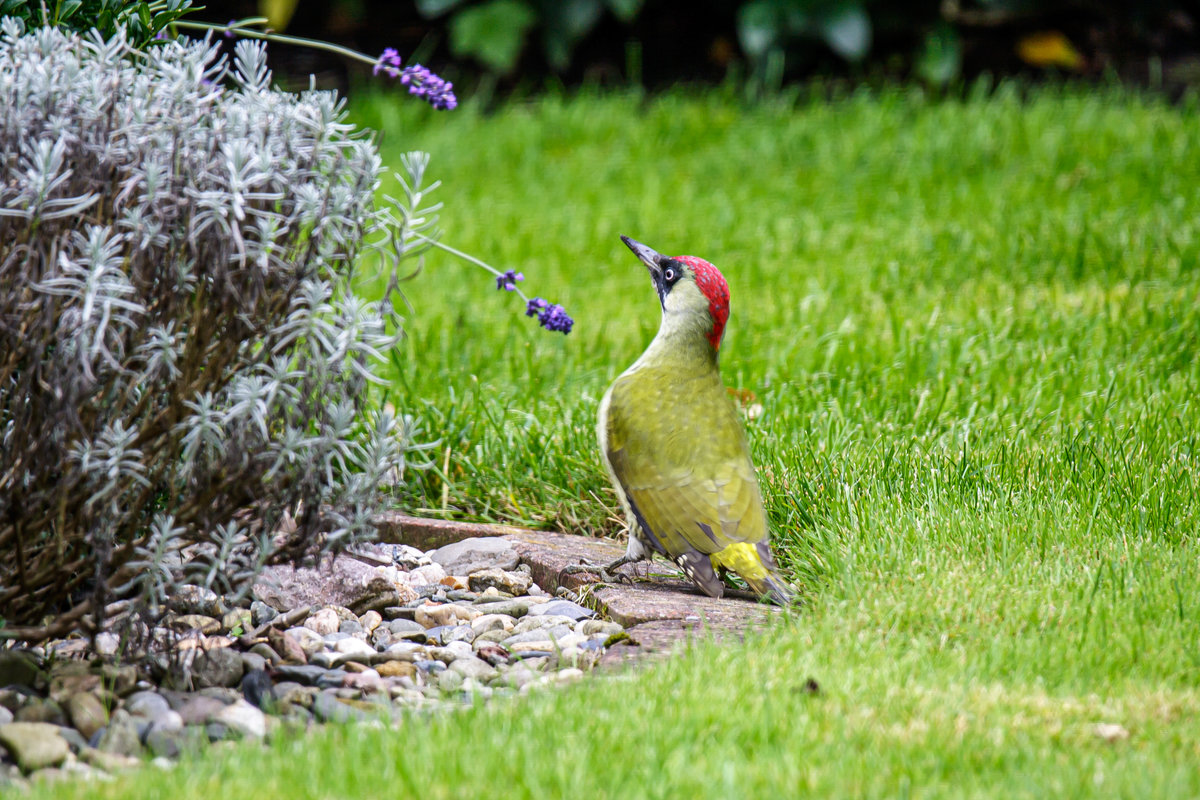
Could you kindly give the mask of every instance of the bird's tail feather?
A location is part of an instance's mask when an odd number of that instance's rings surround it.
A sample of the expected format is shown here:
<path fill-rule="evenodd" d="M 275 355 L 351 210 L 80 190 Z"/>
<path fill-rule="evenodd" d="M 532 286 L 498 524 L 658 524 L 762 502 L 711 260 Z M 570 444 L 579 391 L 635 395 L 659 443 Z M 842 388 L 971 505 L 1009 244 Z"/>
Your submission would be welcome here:
<path fill-rule="evenodd" d="M 796 600 L 796 591 L 780 576 L 777 564 L 766 542 L 757 543 L 738 543 L 730 546 L 712 556 L 714 564 L 731 570 L 740 576 L 756 594 L 781 606 L 791 605 Z"/>

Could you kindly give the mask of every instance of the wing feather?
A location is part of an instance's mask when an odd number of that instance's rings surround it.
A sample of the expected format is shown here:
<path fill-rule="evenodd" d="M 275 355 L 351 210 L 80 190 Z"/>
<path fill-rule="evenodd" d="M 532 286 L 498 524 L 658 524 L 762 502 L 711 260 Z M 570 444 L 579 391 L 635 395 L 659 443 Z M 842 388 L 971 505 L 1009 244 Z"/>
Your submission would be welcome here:
<path fill-rule="evenodd" d="M 672 558 L 696 551 L 708 555 L 740 542 L 758 543 L 767 540 L 767 527 L 759 489 L 739 415 L 716 374 L 682 379 L 654 366 L 625 374 L 614 383 L 606 407 L 606 455 L 620 486 L 640 512 L 641 521 Z M 654 409 L 649 416 L 637 409 Z"/>

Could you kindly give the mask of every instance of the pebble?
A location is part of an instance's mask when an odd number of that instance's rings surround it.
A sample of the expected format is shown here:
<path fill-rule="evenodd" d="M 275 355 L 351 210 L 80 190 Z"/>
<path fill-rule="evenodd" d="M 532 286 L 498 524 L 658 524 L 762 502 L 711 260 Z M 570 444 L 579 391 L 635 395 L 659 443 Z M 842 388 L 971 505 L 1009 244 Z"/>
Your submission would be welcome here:
<path fill-rule="evenodd" d="M 331 608 L 322 608 L 307 618 L 303 623 L 303 627 L 314 632 L 321 637 L 338 631 L 340 623 L 337 613 Z"/>
<path fill-rule="evenodd" d="M 287 630 L 286 633 L 295 639 L 306 656 L 310 656 L 314 653 L 323 650 L 325 646 L 325 642 L 322 635 L 307 627 L 295 627 Z"/>
<path fill-rule="evenodd" d="M 394 619 L 384 624 L 395 638 L 406 639 L 411 639 L 416 641 L 423 642 L 426 637 L 426 630 L 425 626 L 413 620 L 403 619 Z"/>
<path fill-rule="evenodd" d="M 244 700 L 240 700 L 223 708 L 213 715 L 212 721 L 238 733 L 244 737 L 260 739 L 266 735 L 266 718 L 263 712 Z"/>
<path fill-rule="evenodd" d="M 126 645 L 115 630 L 100 631 L 92 641 L 75 635 L 36 647 L 0 650 L 0 688 L 0 720 L 0 731 L 35 730 L 47 735 L 44 752 L 17 753 L 0 735 L 0 755 L 7 749 L 8 769 L 49 776 L 86 773 L 99 776 L 145 762 L 166 764 L 199 746 L 231 738 L 264 739 L 274 726 L 387 719 L 403 708 L 452 708 L 501 694 L 574 679 L 598 662 L 608 638 L 624 631 L 618 623 L 597 619 L 591 610 L 541 591 L 507 539 L 481 538 L 455 543 L 427 554 L 413 548 L 393 547 L 394 565 L 374 568 L 364 577 L 361 595 L 342 594 L 349 607 L 327 604 L 304 617 L 253 598 L 234 603 L 201 587 L 184 587 L 170 600 L 166 627 L 144 627 L 133 641 L 149 641 L 154 673 L 130 660 L 114 664 Z M 175 668 L 165 654 L 173 646 L 186 671 L 184 685 L 155 683 Z M 283 615 L 293 624 L 284 630 Z"/>
<path fill-rule="evenodd" d="M 473 572 L 469 577 L 469 588 L 475 592 L 483 592 L 490 588 L 515 596 L 523 594 L 529 589 L 533 582 L 532 576 L 523 572 L 514 572 L 491 568 Z"/>
<path fill-rule="evenodd" d="M 278 616 L 279 612 L 269 605 L 259 600 L 256 600 L 251 602 L 250 609 L 252 622 L 254 626 L 260 626 L 268 623 L 272 621 Z"/>
<path fill-rule="evenodd" d="M 77 692 L 69 697 L 66 704 L 66 711 L 72 725 L 82 734 L 85 739 L 89 739 L 107 723 L 108 715 L 103 704 L 97 696 L 90 692 Z"/>
<path fill-rule="evenodd" d="M 193 680 L 197 688 L 216 687 L 235 687 L 241 680 L 244 673 L 244 666 L 240 653 L 232 648 L 215 648 L 196 655 L 191 667 Z"/>
<path fill-rule="evenodd" d="M 493 613 L 486 613 L 481 616 L 471 621 L 471 627 L 476 635 L 488 632 L 494 630 L 503 630 L 507 631 L 512 630 L 515 625 L 514 619 L 508 615 Z"/>
<path fill-rule="evenodd" d="M 487 681 L 499 675 L 497 669 L 481 659 L 471 656 L 456 658 L 450 665 L 449 669 L 459 673 L 465 678 L 471 678 L 481 681 Z"/>
<path fill-rule="evenodd" d="M 56 766 L 66 760 L 70 752 L 70 748 L 66 740 L 58 734 L 59 726 L 47 723 L 33 722 L 12 722 L 0 726 L 0 744 L 6 748 L 23 772 L 28 773 L 49 767 Z"/>
<path fill-rule="evenodd" d="M 221 622 L 213 617 L 197 614 L 184 614 L 170 621 L 169 626 L 172 630 L 183 632 L 197 630 L 206 635 L 216 634 L 220 632 L 222 628 Z"/>
<path fill-rule="evenodd" d="M 205 615 L 210 617 L 223 615 L 226 609 L 221 599 L 214 591 L 195 585 L 182 585 L 175 588 L 167 600 L 168 608 L 180 614 L 194 614 Z"/>
<path fill-rule="evenodd" d="M 307 655 L 299 641 L 288 632 L 272 628 L 267 631 L 268 644 L 260 643 L 255 645 L 251 650 L 265 656 L 275 664 L 281 661 L 289 663 L 304 664 L 307 660 Z M 267 653 L 260 649 L 267 648 Z"/>
<path fill-rule="evenodd" d="M 426 605 L 418 607 L 415 611 L 415 621 L 427 628 L 431 628 L 455 624 L 459 622 L 469 622 L 483 614 L 476 608 L 471 606 L 448 603 L 437 605 Z"/>
<path fill-rule="evenodd" d="M 430 559 L 444 568 L 448 575 L 469 575 L 473 572 L 494 567 L 503 570 L 514 570 L 520 560 L 511 542 L 501 537 L 479 537 L 466 539 L 438 548 L 428 554 Z"/>
<path fill-rule="evenodd" d="M 557 599 L 531 608 L 529 612 L 532 615 L 553 615 L 569 617 L 573 621 L 595 617 L 596 615 L 594 611 L 567 600 Z"/>

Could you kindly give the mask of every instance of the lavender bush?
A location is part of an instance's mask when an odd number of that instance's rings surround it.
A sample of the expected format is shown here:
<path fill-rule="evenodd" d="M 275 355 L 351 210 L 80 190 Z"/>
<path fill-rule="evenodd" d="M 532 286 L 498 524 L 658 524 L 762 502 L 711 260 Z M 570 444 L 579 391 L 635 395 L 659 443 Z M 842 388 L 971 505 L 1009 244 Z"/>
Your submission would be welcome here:
<path fill-rule="evenodd" d="M 404 159 L 406 197 L 392 209 L 374 205 L 382 167 L 371 139 L 355 134 L 333 93 L 286 94 L 272 90 L 261 43 L 239 40 L 232 69 L 209 42 L 178 40 L 132 55 L 125 36 L 83 38 L 47 27 L 27 33 L 10 18 L 0 36 L 0 266 L 0 613 L 3 636 L 46 635 L 96 623 L 106 602 L 129 597 L 153 615 L 179 583 L 197 583 L 226 594 L 243 593 L 263 564 L 327 553 L 369 534 L 379 479 L 404 467 L 415 437 L 408 424 L 362 403 L 375 361 L 400 333 L 391 298 L 367 303 L 348 290 L 365 246 L 379 251 L 370 261 L 390 270 L 433 235 L 420 153 Z"/>

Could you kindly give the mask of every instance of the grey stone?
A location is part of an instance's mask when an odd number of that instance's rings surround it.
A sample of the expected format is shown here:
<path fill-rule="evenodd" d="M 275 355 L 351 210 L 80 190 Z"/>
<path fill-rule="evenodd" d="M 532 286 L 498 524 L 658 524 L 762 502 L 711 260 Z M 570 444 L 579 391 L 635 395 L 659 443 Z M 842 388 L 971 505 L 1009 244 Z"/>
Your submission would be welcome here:
<path fill-rule="evenodd" d="M 269 662 L 266 658 L 259 654 L 251 652 L 242 652 L 240 655 L 242 661 L 244 673 L 255 671 L 261 671 L 265 670 Z"/>
<path fill-rule="evenodd" d="M 88 741 L 79 731 L 73 728 L 64 726 L 58 726 L 57 729 L 59 736 L 66 740 L 73 753 L 80 753 L 88 748 Z"/>
<path fill-rule="evenodd" d="M 329 669 L 342 662 L 345 657 L 335 653 L 326 651 L 322 651 L 313 654 L 309 659 L 310 664 L 325 669 Z"/>
<path fill-rule="evenodd" d="M 299 645 L 304 653 L 309 656 L 324 649 L 325 643 L 321 635 L 306 627 L 295 627 L 287 630 L 285 633 L 293 638 Z"/>
<path fill-rule="evenodd" d="M 12 722 L 14 718 L 13 712 L 0 704 L 0 724 L 6 724 Z"/>
<path fill-rule="evenodd" d="M 268 644 L 260 642 L 251 647 L 248 653 L 256 655 L 263 659 L 265 663 L 272 665 L 278 664 L 281 660 L 280 655 L 272 648 Z M 282 635 L 282 632 L 278 632 Z"/>
<path fill-rule="evenodd" d="M 473 655 L 473 648 L 468 644 L 464 642 L 452 642 L 443 647 L 434 647 L 429 649 L 429 653 L 430 657 L 448 664 L 459 658 Z"/>
<path fill-rule="evenodd" d="M 470 643 L 475 637 L 475 633 L 472 627 L 468 625 L 445 625 L 428 629 L 426 633 L 427 641 L 432 644 L 445 645 L 455 641 L 464 641 Z"/>
<path fill-rule="evenodd" d="M 553 615 L 568 617 L 574 621 L 596 617 L 595 611 L 566 600 L 560 599 L 534 606 L 529 610 L 529 614 L 534 616 Z"/>
<path fill-rule="evenodd" d="M 450 670 L 446 670 L 436 677 L 438 686 L 441 690 L 450 692 L 460 690 L 464 682 L 465 678 L 461 673 Z"/>
<path fill-rule="evenodd" d="M 241 654 L 232 648 L 214 648 L 197 655 L 192 664 L 193 681 L 198 688 L 211 687 L 233 687 L 240 683 L 244 670 Z"/>
<path fill-rule="evenodd" d="M 205 729 L 206 734 L 211 743 L 224 740 L 230 737 L 230 733 L 229 728 L 221 723 L 213 721 L 206 724 Z"/>
<path fill-rule="evenodd" d="M 383 626 L 379 626 L 374 629 L 370 636 L 370 643 L 377 649 L 381 650 L 385 649 L 394 642 L 395 638 L 390 629 Z"/>
<path fill-rule="evenodd" d="M 503 628 L 497 628 L 492 630 L 486 631 L 477 635 L 472 645 L 477 646 L 482 643 L 499 643 L 513 634 L 511 630 L 506 630 Z"/>
<path fill-rule="evenodd" d="M 395 619 L 385 623 L 386 627 L 390 630 L 394 637 L 402 639 L 410 639 L 419 642 L 424 642 L 427 636 L 425 627 L 421 625 L 413 620 L 407 619 Z"/>
<path fill-rule="evenodd" d="M 334 646 L 335 651 L 341 654 L 351 656 L 374 655 L 376 651 L 372 646 L 363 641 L 353 637 L 350 637 L 337 642 Z"/>
<path fill-rule="evenodd" d="M 77 692 L 68 698 L 66 704 L 67 714 L 72 724 L 85 738 L 89 739 L 106 724 L 108 716 L 107 712 L 100 700 L 96 695 L 90 692 Z"/>
<path fill-rule="evenodd" d="M 227 632 L 232 636 L 239 636 L 247 632 L 252 626 L 252 622 L 253 614 L 247 609 L 242 609 L 238 608 L 230 611 L 223 615 L 221 622 L 222 630 Z"/>
<path fill-rule="evenodd" d="M 172 630 L 183 632 L 197 630 L 206 635 L 218 634 L 222 628 L 221 622 L 216 618 L 200 614 L 185 614 L 172 619 L 169 624 Z"/>
<path fill-rule="evenodd" d="M 26 774 L 31 772 L 60 764 L 67 759 L 70 749 L 67 740 L 60 736 L 58 726 L 49 723 L 29 722 L 13 722 L 0 726 L 0 745 L 4 746 L 17 764 Z"/>
<path fill-rule="evenodd" d="M 133 717 L 122 709 L 117 709 L 111 716 L 108 725 L 100 735 L 97 749 L 107 752 L 127 756 L 135 756 L 141 753 L 141 744 L 137 724 Z"/>
<path fill-rule="evenodd" d="M 490 588 L 515 596 L 524 594 L 533 583 L 532 577 L 524 572 L 508 571 L 492 568 L 472 572 L 469 577 L 469 584 L 472 591 L 477 592 L 483 592 Z"/>
<path fill-rule="evenodd" d="M 429 659 L 416 661 L 413 665 L 420 671 L 427 674 L 435 674 L 443 672 L 446 668 L 446 664 L 437 660 Z"/>
<path fill-rule="evenodd" d="M 564 625 L 540 628 L 519 633 L 509 637 L 500 643 L 510 650 L 514 645 L 532 642 L 557 641 L 572 633 L 571 629 Z"/>
<path fill-rule="evenodd" d="M 528 613 L 531 606 L 529 603 L 518 599 L 503 599 L 498 601 L 483 603 L 484 602 L 476 603 L 476 607 L 480 609 L 485 615 L 500 614 L 516 618 L 524 617 Z"/>
<path fill-rule="evenodd" d="M 170 704 L 164 696 L 152 691 L 140 691 L 132 694 L 125 700 L 123 707 L 126 712 L 131 715 L 151 720 L 157 719 L 171 710 Z"/>
<path fill-rule="evenodd" d="M 176 588 L 167 599 L 167 607 L 171 610 L 181 614 L 198 614 L 213 617 L 220 617 L 227 610 L 219 596 L 211 590 L 195 585 L 183 585 Z"/>
<path fill-rule="evenodd" d="M 57 725 L 67 725 L 67 717 L 61 705 L 48 698 L 35 697 L 31 699 L 15 712 L 14 716 L 16 721 L 23 722 L 42 722 Z"/>
<path fill-rule="evenodd" d="M 536 630 L 560 627 L 573 628 L 573 621 L 567 617 L 546 615 L 539 617 L 527 617 L 519 622 L 513 629 L 513 634 L 520 634 Z"/>
<path fill-rule="evenodd" d="M 324 667 L 313 665 L 280 665 L 275 670 L 275 677 L 281 681 L 291 681 L 308 686 L 314 685 L 327 671 Z"/>
<path fill-rule="evenodd" d="M 450 665 L 449 669 L 459 673 L 465 678 L 472 678 L 479 681 L 486 681 L 496 676 L 498 672 L 495 667 L 480 659 L 472 656 L 457 659 Z"/>
<path fill-rule="evenodd" d="M 606 637 L 624 632 L 624 629 L 619 623 L 604 620 L 594 619 L 586 619 L 577 622 L 574 628 L 575 631 L 585 635 L 602 635 Z"/>
<path fill-rule="evenodd" d="M 330 722 L 341 723 L 365 719 L 367 715 L 362 711 L 342 702 L 334 695 L 327 692 L 322 692 L 314 699 L 312 710 L 317 719 L 323 722 Z"/>
<path fill-rule="evenodd" d="M 206 723 L 218 712 L 228 704 L 215 698 L 198 695 L 194 695 L 179 708 L 178 712 L 183 722 L 187 725 L 197 725 Z"/>
<path fill-rule="evenodd" d="M 428 657 L 428 649 L 425 645 L 407 641 L 395 643 L 387 647 L 383 655 L 390 659 L 394 659 L 412 661 L 420 660 Z"/>
<path fill-rule="evenodd" d="M 309 629 L 322 636 L 337 632 L 340 622 L 337 614 L 335 610 L 331 608 L 321 608 L 306 619 L 303 624 L 303 627 Z"/>
<path fill-rule="evenodd" d="M 274 700 L 273 681 L 265 670 L 260 669 L 246 672 L 241 683 L 242 693 L 247 702 L 256 707 L 268 710 L 272 707 Z"/>
<path fill-rule="evenodd" d="M 138 679 L 137 668 L 131 664 L 115 664 L 105 663 L 100 666 L 99 672 L 103 685 L 119 697 L 123 697 L 133 691 Z"/>
<path fill-rule="evenodd" d="M 235 688 L 219 687 L 211 687 L 198 690 L 195 694 L 201 696 L 210 697 L 218 700 L 227 705 L 237 701 L 241 698 L 241 694 L 239 690 Z"/>
<path fill-rule="evenodd" d="M 269 605 L 259 600 L 256 600 L 251 603 L 250 609 L 253 625 L 260 626 L 272 621 L 278 616 L 279 612 Z"/>
<path fill-rule="evenodd" d="M 115 633 L 108 631 L 104 631 L 96 634 L 94 638 L 94 647 L 96 654 L 102 657 L 107 658 L 117 655 L 120 645 L 120 637 Z"/>
<path fill-rule="evenodd" d="M 352 635 L 358 633 L 363 633 L 364 629 L 361 623 L 355 619 L 353 620 L 345 620 L 341 621 L 338 629 L 339 633 Z"/>
<path fill-rule="evenodd" d="M 348 674 L 345 670 L 336 669 L 324 671 L 326 672 L 317 678 L 315 685 L 319 688 L 334 688 L 342 686 L 346 676 Z"/>
<path fill-rule="evenodd" d="M 278 610 L 284 611 L 305 606 L 334 604 L 347 607 L 366 593 L 365 588 L 375 573 L 375 567 L 348 556 L 324 557 L 319 567 L 294 567 L 287 565 L 271 565 L 263 569 L 252 590 L 254 597 Z"/>
<path fill-rule="evenodd" d="M 391 545 L 391 559 L 396 566 L 406 570 L 412 570 L 430 564 L 430 559 L 426 553 L 417 548 L 407 545 Z"/>
<path fill-rule="evenodd" d="M 213 721 L 221 724 L 247 738 L 260 739 L 266 735 L 266 718 L 263 712 L 244 700 L 240 700 L 223 708 L 213 716 Z"/>
<path fill-rule="evenodd" d="M 156 727 L 148 732 L 145 738 L 146 749 L 154 756 L 160 756 L 173 759 L 178 757 L 182 753 L 184 737 L 182 728 L 175 730 L 160 729 Z"/>
<path fill-rule="evenodd" d="M 482 569 L 493 568 L 508 570 L 514 569 L 519 562 L 518 555 L 511 542 L 501 537 L 481 537 L 465 539 L 442 547 L 429 553 L 430 559 L 443 567 L 448 574 L 453 575 L 465 576 Z"/>
<path fill-rule="evenodd" d="M 322 637 L 326 646 L 331 646 L 345 639 L 353 638 L 350 633 L 334 632 L 333 633 L 327 634 Z"/>

